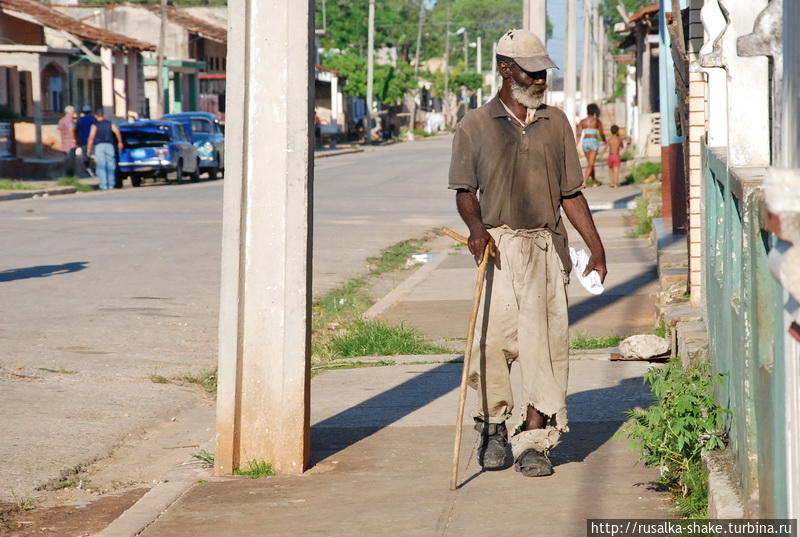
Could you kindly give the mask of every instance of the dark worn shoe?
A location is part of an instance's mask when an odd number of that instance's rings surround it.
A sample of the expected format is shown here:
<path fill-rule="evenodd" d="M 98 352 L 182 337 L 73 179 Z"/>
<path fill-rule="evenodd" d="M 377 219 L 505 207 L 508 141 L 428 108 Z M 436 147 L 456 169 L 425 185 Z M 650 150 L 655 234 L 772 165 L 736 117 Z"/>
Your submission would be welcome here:
<path fill-rule="evenodd" d="M 553 474 L 553 467 L 547 455 L 534 449 L 527 449 L 521 453 L 515 462 L 515 470 L 528 477 L 547 476 Z"/>
<path fill-rule="evenodd" d="M 496 424 L 477 421 L 475 427 L 481 434 L 481 441 L 478 450 L 478 459 L 479 463 L 484 470 L 497 470 L 507 468 L 507 431 L 504 423 Z"/>

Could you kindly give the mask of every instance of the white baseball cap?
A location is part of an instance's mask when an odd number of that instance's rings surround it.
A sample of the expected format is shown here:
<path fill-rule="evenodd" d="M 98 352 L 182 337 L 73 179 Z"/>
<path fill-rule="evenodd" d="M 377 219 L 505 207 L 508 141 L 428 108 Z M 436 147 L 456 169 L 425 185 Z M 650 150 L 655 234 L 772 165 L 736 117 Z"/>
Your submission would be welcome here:
<path fill-rule="evenodd" d="M 497 43 L 496 54 L 505 57 L 512 58 L 523 70 L 530 72 L 535 72 L 551 68 L 558 68 L 549 56 L 545 47 L 540 38 L 533 33 L 529 31 L 521 29 L 513 29 L 506 32 Z"/>

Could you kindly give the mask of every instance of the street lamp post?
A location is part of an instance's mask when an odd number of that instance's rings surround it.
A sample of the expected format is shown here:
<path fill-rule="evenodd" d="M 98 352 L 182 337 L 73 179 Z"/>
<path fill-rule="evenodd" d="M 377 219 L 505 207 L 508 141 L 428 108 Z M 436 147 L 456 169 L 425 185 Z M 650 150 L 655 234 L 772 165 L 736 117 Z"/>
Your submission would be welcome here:
<path fill-rule="evenodd" d="M 365 126 L 365 143 L 371 143 L 371 116 L 373 104 L 373 87 L 374 65 L 374 28 L 375 6 L 375 0 L 370 0 L 369 5 L 368 24 L 368 61 L 366 107 Z"/>

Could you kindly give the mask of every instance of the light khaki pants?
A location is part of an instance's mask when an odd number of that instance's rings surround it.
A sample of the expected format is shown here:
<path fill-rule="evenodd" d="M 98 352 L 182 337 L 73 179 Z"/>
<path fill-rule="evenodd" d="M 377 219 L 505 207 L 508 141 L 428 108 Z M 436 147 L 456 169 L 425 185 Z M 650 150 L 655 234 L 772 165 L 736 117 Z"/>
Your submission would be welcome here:
<path fill-rule="evenodd" d="M 498 255 L 489 266 L 480 307 L 469 374 L 469 385 L 478 391 L 477 404 L 473 418 L 492 423 L 502 423 L 512 416 L 514 404 L 510 378 L 511 365 L 516 359 L 521 367 L 522 393 L 518 411 L 524 420 L 528 406 L 532 405 L 549 418 L 546 428 L 523 432 L 519 426 L 512 432 L 511 443 L 515 458 L 529 447 L 546 452 L 557 444 L 561 433 L 567 432 L 566 394 L 568 371 L 568 318 L 566 288 L 567 277 L 548 230 L 516 230 L 504 226 L 488 230 L 497 245 Z"/>

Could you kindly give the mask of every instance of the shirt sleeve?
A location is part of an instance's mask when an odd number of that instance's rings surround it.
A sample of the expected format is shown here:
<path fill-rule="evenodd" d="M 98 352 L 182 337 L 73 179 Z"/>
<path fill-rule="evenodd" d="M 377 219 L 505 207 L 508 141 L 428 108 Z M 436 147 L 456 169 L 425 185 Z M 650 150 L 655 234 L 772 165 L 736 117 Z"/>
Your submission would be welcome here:
<path fill-rule="evenodd" d="M 582 189 L 583 175 L 575 142 L 575 136 L 565 115 L 563 117 L 563 130 L 564 134 L 563 138 L 564 148 L 564 167 L 561 174 L 561 194 L 563 198 L 577 193 Z"/>
<path fill-rule="evenodd" d="M 449 170 L 449 181 L 448 188 L 455 190 L 463 189 L 475 193 L 478 189 L 478 184 L 476 170 L 476 156 L 474 152 L 471 138 L 468 132 L 463 127 L 463 119 L 461 124 L 457 129 L 453 140 L 451 156 L 451 162 Z"/>

